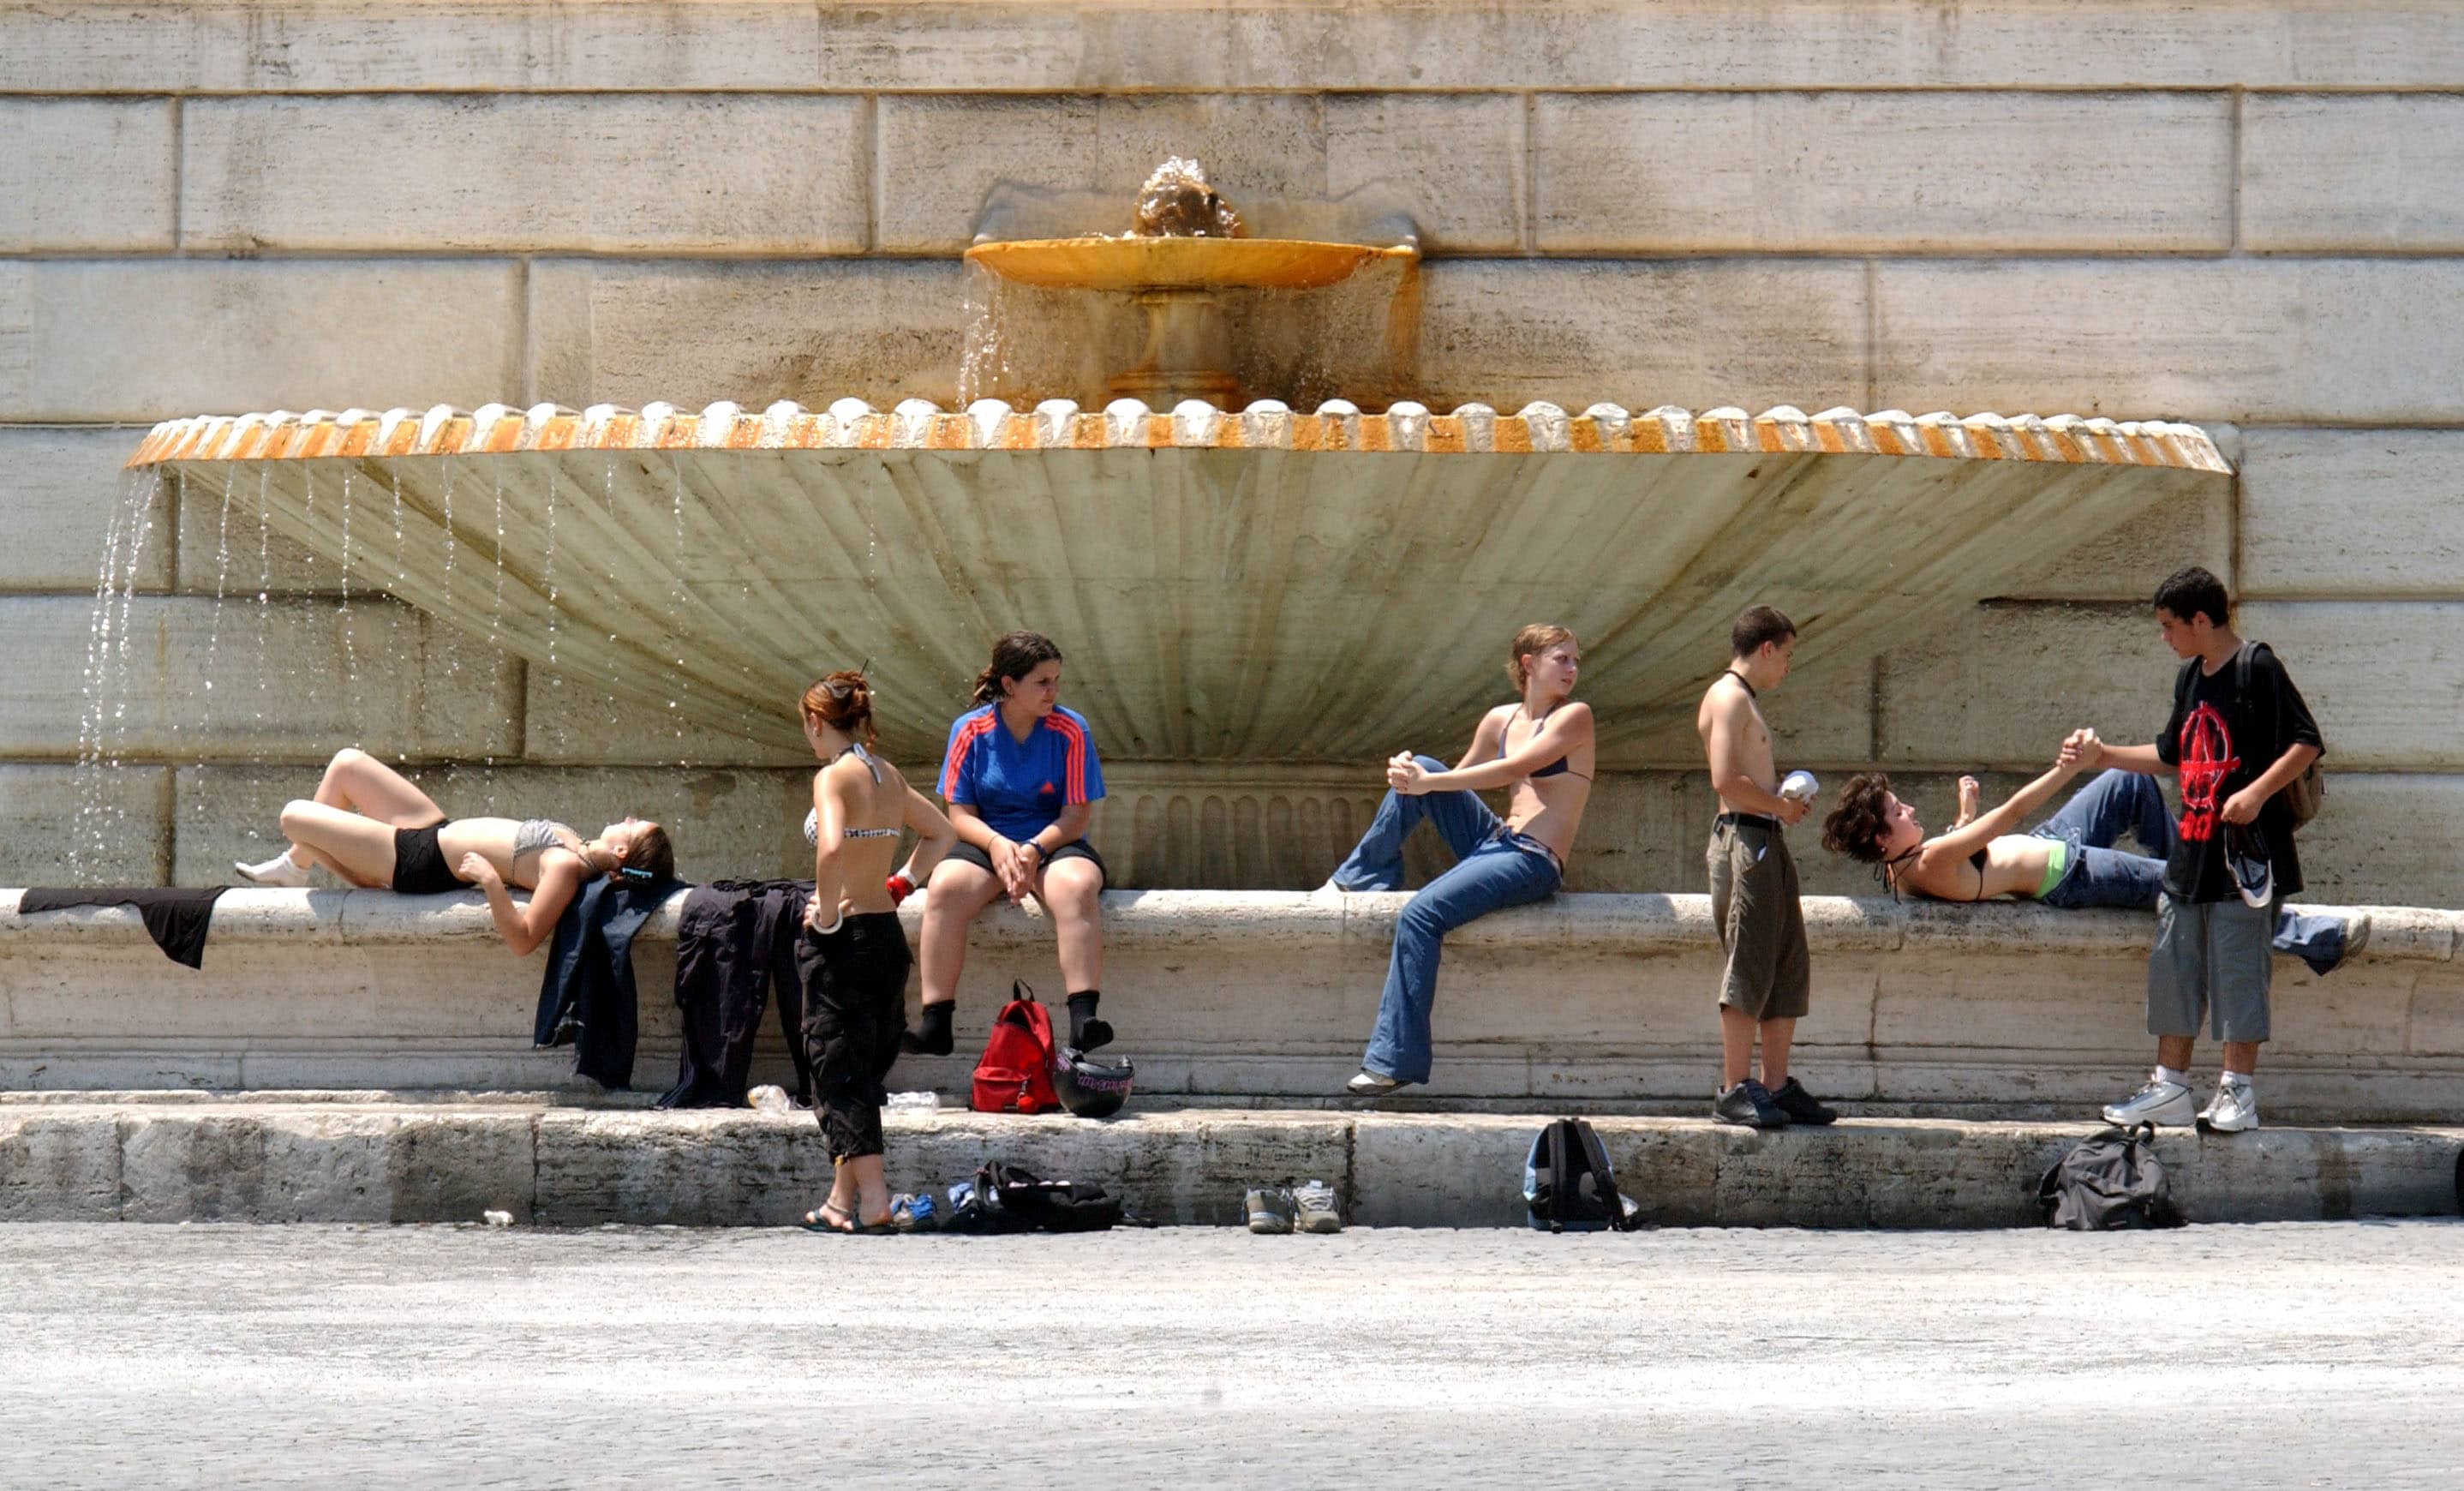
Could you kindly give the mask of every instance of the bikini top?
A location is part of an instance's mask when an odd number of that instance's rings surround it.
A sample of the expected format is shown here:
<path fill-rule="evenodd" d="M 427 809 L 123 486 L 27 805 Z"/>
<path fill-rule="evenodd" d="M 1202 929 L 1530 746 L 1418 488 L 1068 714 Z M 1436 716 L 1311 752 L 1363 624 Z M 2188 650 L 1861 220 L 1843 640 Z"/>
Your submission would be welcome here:
<path fill-rule="evenodd" d="M 877 838 L 896 838 L 902 832 L 901 828 L 894 826 L 882 828 L 864 828 L 848 827 L 843 830 L 843 838 L 855 839 Z M 879 766 L 860 744 L 851 743 L 841 756 L 852 752 L 867 768 L 876 786 L 882 781 Z M 817 809 L 809 809 L 803 822 L 803 833 L 809 845 L 818 847 L 820 838 L 818 825 Z"/>
<path fill-rule="evenodd" d="M 1530 771 L 1529 777 L 1533 779 L 1563 774 L 1569 770 L 1569 761 L 1567 757 L 1561 756 L 1553 762 Z M 1506 732 L 1502 730 L 1498 760 L 1505 760 L 1508 753 L 1506 743 Z M 1545 714 L 1535 721 L 1535 734 L 1547 718 Z"/>
<path fill-rule="evenodd" d="M 516 830 L 511 856 L 516 859 L 553 847 L 570 847 L 582 837 L 573 828 L 554 820 L 536 818 L 519 821 Z"/>

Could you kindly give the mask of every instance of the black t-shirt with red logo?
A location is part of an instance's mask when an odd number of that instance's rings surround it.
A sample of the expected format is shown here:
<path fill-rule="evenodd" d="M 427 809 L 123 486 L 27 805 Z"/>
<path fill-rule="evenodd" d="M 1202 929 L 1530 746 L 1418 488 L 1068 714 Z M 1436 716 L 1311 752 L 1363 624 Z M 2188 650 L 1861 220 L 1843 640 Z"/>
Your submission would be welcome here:
<path fill-rule="evenodd" d="M 2210 902 L 2233 900 L 2239 892 L 2224 859 L 2226 826 L 2219 815 L 2226 800 L 2263 774 L 2294 745 L 2323 746 L 2310 710 L 2278 660 L 2263 643 L 2250 646 L 2247 697 L 2242 691 L 2239 660 L 2231 656 L 2211 675 L 2195 656 L 2184 665 L 2173 713 L 2156 743 L 2160 758 L 2176 768 L 2180 802 L 2175 839 L 2165 876 L 2166 891 L 2180 902 Z M 2279 791 L 2261 810 L 2255 823 L 2272 865 L 2275 888 L 2280 898 L 2302 889 L 2290 808 Z"/>

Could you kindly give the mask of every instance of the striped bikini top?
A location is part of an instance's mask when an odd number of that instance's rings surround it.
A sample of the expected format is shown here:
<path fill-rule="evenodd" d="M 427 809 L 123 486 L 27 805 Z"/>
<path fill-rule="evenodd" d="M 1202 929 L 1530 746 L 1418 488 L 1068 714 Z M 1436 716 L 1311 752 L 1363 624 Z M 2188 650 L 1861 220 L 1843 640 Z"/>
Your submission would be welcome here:
<path fill-rule="evenodd" d="M 877 838 L 895 838 L 904 831 L 900 828 L 894 826 L 882 828 L 845 828 L 842 837 L 851 839 Z M 851 743 L 842 755 L 852 752 L 865 767 L 877 786 L 882 780 L 880 768 L 861 744 Z M 803 822 L 803 833 L 809 845 L 818 847 L 820 839 L 818 825 L 817 809 L 809 809 Z M 833 765 L 838 758 L 832 757 Z"/>
<path fill-rule="evenodd" d="M 515 859 L 554 847 L 569 847 L 583 839 L 577 831 L 562 823 L 542 818 L 520 820 L 516 830 L 513 842 L 512 855 Z"/>

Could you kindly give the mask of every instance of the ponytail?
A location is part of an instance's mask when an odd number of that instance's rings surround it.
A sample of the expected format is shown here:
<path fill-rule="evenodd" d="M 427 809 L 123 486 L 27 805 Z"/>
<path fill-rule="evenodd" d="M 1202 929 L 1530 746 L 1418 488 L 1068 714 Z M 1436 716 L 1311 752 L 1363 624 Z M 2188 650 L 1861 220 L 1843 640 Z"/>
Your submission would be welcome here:
<path fill-rule="evenodd" d="M 1054 642 L 1040 634 L 1018 630 L 1001 636 L 994 644 L 990 664 L 979 673 L 975 682 L 972 702 L 976 705 L 998 702 L 1001 699 L 1001 681 L 1022 679 L 1045 661 L 1061 661 L 1063 654 Z"/>

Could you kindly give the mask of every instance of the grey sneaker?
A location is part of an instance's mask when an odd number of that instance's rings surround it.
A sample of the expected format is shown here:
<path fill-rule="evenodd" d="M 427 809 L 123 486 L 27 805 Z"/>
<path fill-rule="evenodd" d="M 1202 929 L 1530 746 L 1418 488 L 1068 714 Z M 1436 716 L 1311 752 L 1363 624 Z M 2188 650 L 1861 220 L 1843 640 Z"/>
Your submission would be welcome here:
<path fill-rule="evenodd" d="M 1347 1092 L 1355 1097 L 1378 1097 L 1392 1092 L 1404 1084 L 1398 1079 L 1387 1075 L 1363 1069 L 1347 1082 Z"/>
<path fill-rule="evenodd" d="M 1332 1234 L 1341 1232 L 1344 1225 L 1333 1188 L 1322 1181 L 1310 1180 L 1300 1185 L 1290 1192 L 1296 1209 L 1297 1227 L 1300 1232 L 1313 1234 Z"/>
<path fill-rule="evenodd" d="M 2211 1100 L 2197 1115 L 2196 1127 L 2202 1133 L 2231 1133 L 2246 1131 L 2260 1126 L 2254 1084 L 2248 1081 L 2236 1081 L 2221 1080 Z"/>
<path fill-rule="evenodd" d="M 1249 1189 L 1244 1194 L 1248 1230 L 1259 1235 L 1288 1235 L 1294 1231 L 1296 1207 L 1293 1192 L 1287 1188 L 1278 1186 Z"/>
<path fill-rule="evenodd" d="M 2367 946 L 2370 939 L 2373 924 L 2371 914 L 2365 912 L 2356 914 L 2345 921 L 2343 951 L 2338 964 L 2357 958 Z"/>
<path fill-rule="evenodd" d="M 2106 1105 L 2101 1112 L 2104 1122 L 2123 1128 L 2147 1124 L 2162 1126 L 2189 1126 L 2195 1121 L 2196 1113 L 2189 1089 L 2182 1083 L 2152 1079 L 2136 1093 L 2119 1103 Z"/>
<path fill-rule="evenodd" d="M 1775 1129 L 1791 1126 L 1791 1116 L 1775 1103 L 1770 1091 L 1758 1080 L 1748 1079 L 1718 1095 L 1713 1105 L 1713 1116 L 1717 1122 L 1763 1129 Z"/>

